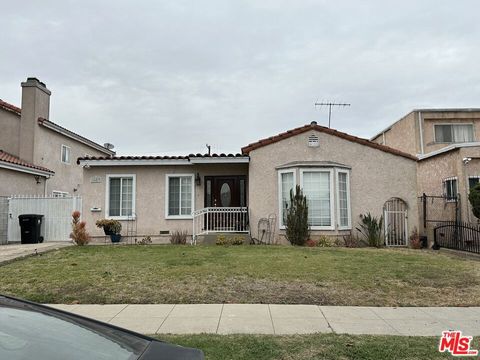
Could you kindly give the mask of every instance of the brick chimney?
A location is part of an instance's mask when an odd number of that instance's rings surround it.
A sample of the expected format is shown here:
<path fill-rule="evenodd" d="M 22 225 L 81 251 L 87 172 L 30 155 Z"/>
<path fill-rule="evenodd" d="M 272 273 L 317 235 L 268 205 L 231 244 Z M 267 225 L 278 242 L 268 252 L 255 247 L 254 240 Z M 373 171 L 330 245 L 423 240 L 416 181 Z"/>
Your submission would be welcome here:
<path fill-rule="evenodd" d="M 29 77 L 26 81 L 21 83 L 22 89 L 21 114 L 20 129 L 20 144 L 19 157 L 26 161 L 34 163 L 34 158 L 35 140 L 37 137 L 39 130 L 38 122 L 37 121 L 39 117 L 49 119 L 50 97 L 51 93 L 46 87 L 44 83 L 33 77 Z"/>

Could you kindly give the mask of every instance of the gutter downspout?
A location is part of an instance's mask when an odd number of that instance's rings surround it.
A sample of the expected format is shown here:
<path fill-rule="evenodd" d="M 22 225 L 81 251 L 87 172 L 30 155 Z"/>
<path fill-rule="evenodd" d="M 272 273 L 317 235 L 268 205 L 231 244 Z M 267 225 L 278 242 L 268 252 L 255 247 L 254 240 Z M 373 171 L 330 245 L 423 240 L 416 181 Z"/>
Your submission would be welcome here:
<path fill-rule="evenodd" d="M 48 196 L 47 191 L 47 180 L 51 177 L 49 176 L 47 177 L 45 177 L 44 180 L 44 196 L 46 197 Z"/>
<path fill-rule="evenodd" d="M 424 149 L 423 132 L 423 122 L 422 115 L 421 111 L 418 111 L 418 120 L 420 139 L 420 149 L 422 156 L 424 153 Z"/>

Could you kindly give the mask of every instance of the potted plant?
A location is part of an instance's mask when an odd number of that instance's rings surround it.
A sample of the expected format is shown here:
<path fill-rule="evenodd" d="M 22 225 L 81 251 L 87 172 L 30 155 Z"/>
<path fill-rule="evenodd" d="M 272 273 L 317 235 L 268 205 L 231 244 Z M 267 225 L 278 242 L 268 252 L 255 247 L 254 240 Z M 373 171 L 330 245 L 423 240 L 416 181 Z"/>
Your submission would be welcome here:
<path fill-rule="evenodd" d="M 105 235 L 109 235 L 111 239 L 111 241 L 115 243 L 120 241 L 121 239 L 121 234 L 120 234 L 122 227 L 121 223 L 119 221 L 111 219 L 101 219 L 96 222 L 96 226 L 99 228 L 103 228 Z"/>

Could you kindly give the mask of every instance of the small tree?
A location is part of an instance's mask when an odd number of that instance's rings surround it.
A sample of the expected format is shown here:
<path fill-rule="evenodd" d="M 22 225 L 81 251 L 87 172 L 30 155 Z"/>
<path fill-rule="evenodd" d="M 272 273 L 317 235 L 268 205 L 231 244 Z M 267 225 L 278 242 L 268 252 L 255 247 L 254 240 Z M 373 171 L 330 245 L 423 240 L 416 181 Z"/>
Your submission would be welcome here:
<path fill-rule="evenodd" d="M 469 193 L 468 199 L 472 207 L 472 211 L 474 215 L 477 219 L 480 219 L 480 183 L 478 183 L 473 187 L 472 187 Z"/>
<path fill-rule="evenodd" d="M 290 192 L 290 203 L 291 205 L 287 212 L 285 224 L 286 230 L 286 236 L 289 242 L 293 245 L 303 246 L 309 237 L 308 212 L 308 208 L 306 196 L 304 196 L 300 187 L 297 184 L 294 195 L 293 188 Z"/>
<path fill-rule="evenodd" d="M 380 247 L 382 243 L 383 217 L 377 218 L 373 216 L 369 213 L 365 215 L 361 214 L 360 217 L 361 220 L 358 227 L 356 228 L 366 240 L 369 246 L 376 247 Z"/>
<path fill-rule="evenodd" d="M 80 212 L 75 210 L 72 214 L 72 232 L 70 236 L 76 245 L 82 246 L 88 244 L 90 240 L 90 236 L 86 230 L 86 222 L 82 221 L 80 221 Z"/>

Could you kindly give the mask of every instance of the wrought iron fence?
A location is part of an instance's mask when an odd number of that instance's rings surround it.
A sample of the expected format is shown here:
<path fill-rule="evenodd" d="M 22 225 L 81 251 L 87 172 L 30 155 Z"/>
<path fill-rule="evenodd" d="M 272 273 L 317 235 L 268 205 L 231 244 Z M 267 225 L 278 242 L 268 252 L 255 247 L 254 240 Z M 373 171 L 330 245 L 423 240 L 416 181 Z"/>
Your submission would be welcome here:
<path fill-rule="evenodd" d="M 426 195 L 425 193 L 419 198 L 422 222 L 425 229 L 429 223 L 439 224 L 442 223 L 459 222 L 461 221 L 460 214 L 460 196 L 449 198 L 443 195 Z"/>
<path fill-rule="evenodd" d="M 448 223 L 444 223 L 439 225 L 434 228 L 434 246 L 476 253 L 480 254 L 480 226 L 473 224 L 462 222 L 452 222 Z"/>

